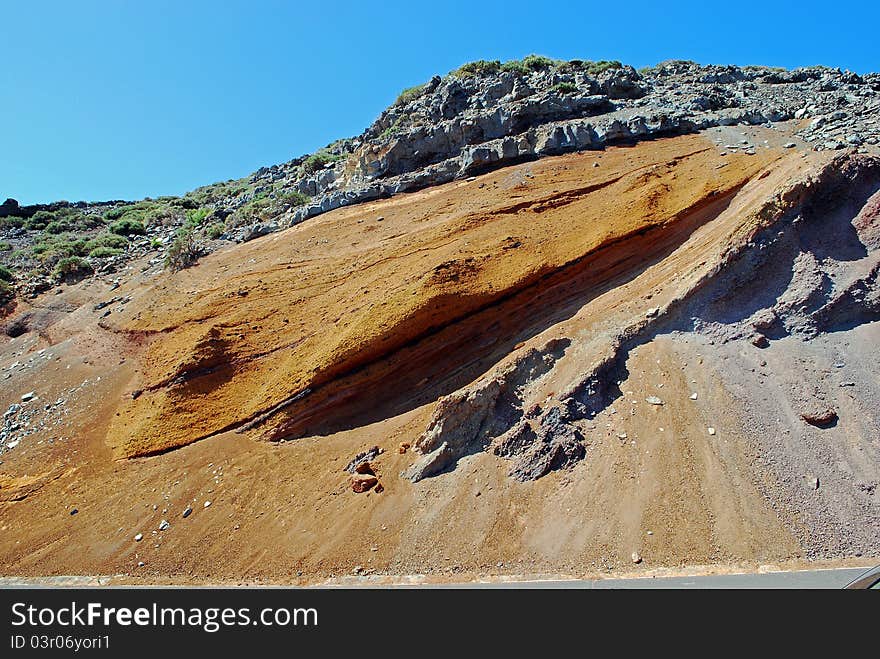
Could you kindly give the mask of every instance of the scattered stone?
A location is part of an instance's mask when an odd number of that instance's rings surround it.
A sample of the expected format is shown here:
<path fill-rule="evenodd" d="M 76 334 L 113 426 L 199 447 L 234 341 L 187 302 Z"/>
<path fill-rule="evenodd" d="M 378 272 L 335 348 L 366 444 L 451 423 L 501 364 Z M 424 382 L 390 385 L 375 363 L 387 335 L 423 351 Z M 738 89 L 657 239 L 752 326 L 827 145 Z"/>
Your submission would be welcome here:
<path fill-rule="evenodd" d="M 814 476 L 807 476 L 807 482 L 809 489 L 818 490 L 820 486 L 820 481 L 818 477 Z"/>
<path fill-rule="evenodd" d="M 134 536 L 135 543 L 136 542 L 140 542 L 143 538 L 143 534 L 141 533 L 139 533 Z"/>
<path fill-rule="evenodd" d="M 698 394 L 695 392 L 690 395 L 690 400 L 694 400 L 694 401 L 698 399 Z"/>
<path fill-rule="evenodd" d="M 796 143 L 792 142 L 789 142 L 785 144 L 782 147 L 787 149 L 794 148 L 797 146 Z"/>
<path fill-rule="evenodd" d="M 373 447 L 358 453 L 347 465 L 344 470 L 349 473 L 354 474 L 358 466 L 359 465 L 364 462 L 368 462 L 374 459 L 384 451 L 379 446 L 373 446 Z"/>
<path fill-rule="evenodd" d="M 801 416 L 804 421 L 814 426 L 821 427 L 826 427 L 834 424 L 839 419 L 837 414 L 833 409 L 828 408 L 824 409 L 817 409 L 803 412 Z"/>
<path fill-rule="evenodd" d="M 188 505 L 184 510 L 182 514 L 182 518 L 187 518 L 192 512 L 192 508 Z"/>
<path fill-rule="evenodd" d="M 357 475 L 352 477 L 351 484 L 352 491 L 356 493 L 363 493 L 368 491 L 378 484 L 378 477 L 367 475 Z"/>
<path fill-rule="evenodd" d="M 204 508 L 211 506 L 212 502 L 209 500 L 208 500 L 204 502 Z"/>
<path fill-rule="evenodd" d="M 384 492 L 384 487 L 381 482 L 377 483 L 374 489 L 374 492 L 378 494 Z"/>
<path fill-rule="evenodd" d="M 158 528 L 160 532 L 161 531 L 167 530 L 170 526 L 169 522 L 167 520 L 163 519 L 160 523 Z"/>
<path fill-rule="evenodd" d="M 33 391 L 23 394 L 20 401 L 24 402 L 28 402 L 32 400 L 36 397 L 36 393 Z"/>
<path fill-rule="evenodd" d="M 660 310 L 659 307 L 655 307 L 648 309 L 645 314 L 646 319 L 647 318 L 656 318 L 658 315 Z"/>
<path fill-rule="evenodd" d="M 359 474 L 375 475 L 375 469 L 369 461 L 364 461 L 359 463 L 355 467 L 355 472 Z"/>
<path fill-rule="evenodd" d="M 770 343 L 766 336 L 759 334 L 757 334 L 752 337 L 751 342 L 755 347 L 762 349 L 769 347 Z"/>
<path fill-rule="evenodd" d="M 145 563 L 143 561 L 139 561 L 137 565 L 139 566 L 137 567 L 144 567 L 145 565 Z"/>
<path fill-rule="evenodd" d="M 716 429 L 713 427 L 708 427 L 708 433 L 710 436 L 714 436 L 716 433 Z"/>
<path fill-rule="evenodd" d="M 643 560 L 641 556 L 638 552 L 633 552 L 631 555 L 631 559 L 634 565 L 635 564 L 640 564 Z"/>
<path fill-rule="evenodd" d="M 856 481 L 856 488 L 860 491 L 864 492 L 869 495 L 873 496 L 875 492 L 877 487 L 877 483 L 869 483 L 861 481 Z"/>
<path fill-rule="evenodd" d="M 77 514 L 79 512 L 77 508 L 73 508 L 70 512 L 69 514 L 72 516 Z"/>
<path fill-rule="evenodd" d="M 660 406 L 664 405 L 664 401 L 658 397 L 652 395 L 645 398 L 645 401 L 651 405 Z"/>
<path fill-rule="evenodd" d="M 403 442 L 399 444 L 398 449 L 398 453 L 400 454 L 404 454 L 408 451 L 411 446 L 411 444 L 407 442 Z"/>

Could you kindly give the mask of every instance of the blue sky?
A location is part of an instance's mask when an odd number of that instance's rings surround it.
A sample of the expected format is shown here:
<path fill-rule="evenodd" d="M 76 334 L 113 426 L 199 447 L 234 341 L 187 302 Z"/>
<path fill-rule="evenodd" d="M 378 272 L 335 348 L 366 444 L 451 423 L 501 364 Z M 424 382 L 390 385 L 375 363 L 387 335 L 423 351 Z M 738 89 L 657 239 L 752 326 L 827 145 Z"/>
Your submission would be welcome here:
<path fill-rule="evenodd" d="M 0 201 L 8 195 L 24 203 L 70 200 L 128 199 L 182 193 L 200 185 L 242 176 L 260 167 L 284 161 L 365 129 L 401 90 L 474 59 L 515 59 L 533 52 L 560 58 L 617 59 L 638 67 L 674 57 L 708 63 L 762 64 L 791 67 L 821 63 L 862 73 L 880 70 L 876 33 L 880 10 L 875 2 L 662 3 L 631 0 L 624 2 L 362 2 L 176 1 L 0 1 L 0 20 L 3 36 L 0 66 Z M 723 13 L 707 15 L 706 6 L 723 7 Z"/>

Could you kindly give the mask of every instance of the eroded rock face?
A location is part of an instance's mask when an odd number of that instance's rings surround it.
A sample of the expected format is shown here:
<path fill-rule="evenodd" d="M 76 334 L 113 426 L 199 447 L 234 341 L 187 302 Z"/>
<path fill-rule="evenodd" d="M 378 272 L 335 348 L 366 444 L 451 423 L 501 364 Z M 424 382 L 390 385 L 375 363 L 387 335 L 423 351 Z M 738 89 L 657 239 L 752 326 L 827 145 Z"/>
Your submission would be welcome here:
<path fill-rule="evenodd" d="M 496 442 L 493 451 L 496 455 L 512 459 L 514 463 L 509 472 L 510 476 L 519 481 L 535 480 L 554 470 L 561 469 L 572 465 L 586 456 L 584 437 L 565 412 L 559 407 L 553 407 L 543 415 L 537 424 L 537 431 L 529 421 L 523 420 Z"/>
<path fill-rule="evenodd" d="M 476 387 L 453 394 L 440 400 L 425 432 L 416 441 L 412 448 L 423 456 L 404 472 L 405 477 L 415 481 L 434 475 L 452 466 L 460 458 L 470 453 L 484 450 L 492 439 L 510 428 L 522 414 L 522 402 L 519 388 L 526 383 L 535 381 L 548 371 L 565 346 L 566 341 L 552 341 L 541 350 L 532 349 L 514 365 Z"/>
<path fill-rule="evenodd" d="M 645 256 L 659 258 L 702 223 L 722 210 L 740 187 L 784 155 L 768 148 L 755 155 L 723 155 L 698 135 L 603 154 L 600 169 L 592 166 L 599 159 L 574 157 L 499 173 L 491 189 L 476 181 L 446 187 L 414 199 L 391 200 L 352 214 L 350 210 L 292 230 L 283 238 L 254 240 L 151 288 L 102 321 L 109 330 L 149 337 L 139 398 L 126 400 L 110 430 L 110 442 L 122 456 L 150 454 L 179 446 L 228 429 L 259 429 L 270 440 L 330 433 L 408 409 L 422 379 L 436 384 L 423 402 L 444 398 L 449 420 L 437 425 L 438 439 L 420 441 L 423 456 L 448 445 L 430 471 L 473 450 L 481 450 L 520 419 L 522 392 L 500 381 L 462 406 L 479 410 L 454 421 L 458 389 L 513 350 L 521 337 L 531 336 L 558 315 L 568 313 L 613 278 L 640 268 Z M 558 350 L 552 346 L 512 368 L 516 382 L 522 369 L 540 371 Z M 492 421 L 484 426 L 476 420 L 482 415 Z M 233 281 L 229 288 L 211 282 Z"/>
<path fill-rule="evenodd" d="M 880 255 L 874 246 L 880 225 L 877 202 L 880 197 L 880 160 L 872 157 L 840 156 L 781 190 L 742 220 L 751 227 L 749 238 L 729 248 L 721 264 L 683 290 L 676 302 L 664 308 L 654 307 L 609 338 L 607 354 L 560 389 L 549 404 L 520 395 L 513 403 L 513 425 L 500 424 L 486 414 L 493 406 L 473 403 L 497 398 L 498 380 L 484 380 L 460 391 L 438 405 L 420 445 L 431 452 L 404 474 L 415 482 L 455 463 L 459 439 L 476 451 L 485 441 L 474 444 L 472 431 L 458 432 L 476 419 L 483 437 L 492 436 L 491 451 L 514 462 L 509 475 L 519 481 L 538 479 L 553 470 L 570 466 L 586 456 L 581 422 L 602 411 L 622 394 L 617 386 L 630 350 L 662 333 L 693 332 L 723 343 L 748 339 L 758 349 L 768 348 L 773 340 L 789 337 L 808 342 L 827 332 L 836 332 L 880 320 L 878 276 Z M 824 430 L 836 425 L 839 417 L 832 390 L 817 383 L 795 387 L 788 393 L 792 409 L 806 423 Z M 653 394 L 644 400 L 651 406 L 662 407 L 666 401 Z M 539 380 L 518 380 L 516 390 L 523 391 Z"/>

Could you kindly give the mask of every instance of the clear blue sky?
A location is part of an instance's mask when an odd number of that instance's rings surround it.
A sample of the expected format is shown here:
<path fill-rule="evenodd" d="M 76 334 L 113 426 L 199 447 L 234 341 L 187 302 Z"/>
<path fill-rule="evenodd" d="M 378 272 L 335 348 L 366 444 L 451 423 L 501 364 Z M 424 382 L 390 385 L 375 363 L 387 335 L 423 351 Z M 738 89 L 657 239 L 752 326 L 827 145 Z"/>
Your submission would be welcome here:
<path fill-rule="evenodd" d="M 764 64 L 791 67 L 821 63 L 862 73 L 879 70 L 877 39 L 880 11 L 876 2 L 822 1 L 743 3 L 629 1 L 623 2 L 488 2 L 445 0 L 430 2 L 322 2 L 110 0 L 0 0 L 3 54 L 0 63 L 0 201 L 9 195 L 24 203 L 69 200 L 129 199 L 182 193 L 200 185 L 242 176 L 260 167 L 285 161 L 343 137 L 359 134 L 401 90 L 474 59 L 512 59 L 534 52 L 560 58 L 617 59 L 638 67 L 674 57 L 708 63 Z"/>

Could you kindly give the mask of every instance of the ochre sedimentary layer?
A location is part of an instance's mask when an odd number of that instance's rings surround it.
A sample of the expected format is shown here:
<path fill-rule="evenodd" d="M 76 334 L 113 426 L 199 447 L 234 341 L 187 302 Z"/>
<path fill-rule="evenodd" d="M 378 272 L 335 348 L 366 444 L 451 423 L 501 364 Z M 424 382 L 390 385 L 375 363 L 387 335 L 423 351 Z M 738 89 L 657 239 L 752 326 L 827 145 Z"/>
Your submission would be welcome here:
<path fill-rule="evenodd" d="M 723 155 L 700 136 L 687 136 L 616 149 L 550 159 L 413 194 L 333 212 L 292 229 L 205 258 L 199 266 L 160 281 L 116 318 L 112 327 L 150 342 L 143 360 L 142 394 L 122 405 L 109 430 L 108 441 L 118 457 L 156 454 L 242 424 L 260 425 L 271 438 L 330 432 L 400 412 L 403 398 L 416 399 L 421 388 L 441 395 L 463 384 L 522 340 L 545 328 L 549 322 L 539 300 L 552 289 L 557 313 L 560 298 L 588 295 L 658 258 L 725 207 L 735 192 L 783 156 L 775 150 Z"/>

